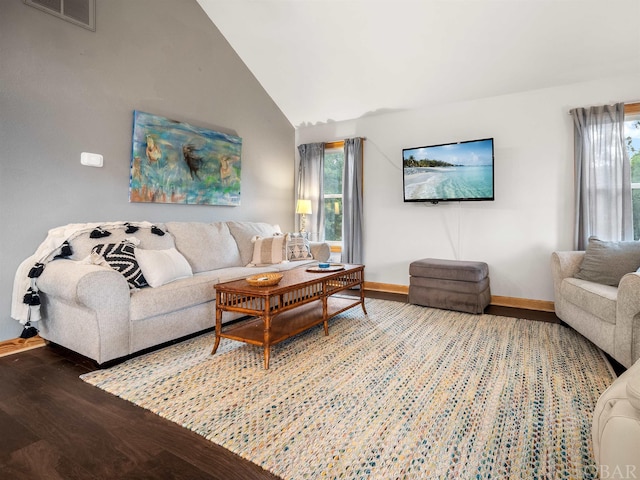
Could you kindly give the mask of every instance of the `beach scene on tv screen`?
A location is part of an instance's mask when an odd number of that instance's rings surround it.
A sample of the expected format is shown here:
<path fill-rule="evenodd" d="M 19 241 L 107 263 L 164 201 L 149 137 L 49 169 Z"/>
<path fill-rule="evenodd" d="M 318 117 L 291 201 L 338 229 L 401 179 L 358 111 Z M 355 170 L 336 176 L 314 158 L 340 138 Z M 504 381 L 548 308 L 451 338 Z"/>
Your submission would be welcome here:
<path fill-rule="evenodd" d="M 493 198 L 493 143 L 491 139 L 452 144 L 404 149 L 403 156 L 404 193 L 405 200 L 489 199 Z"/>

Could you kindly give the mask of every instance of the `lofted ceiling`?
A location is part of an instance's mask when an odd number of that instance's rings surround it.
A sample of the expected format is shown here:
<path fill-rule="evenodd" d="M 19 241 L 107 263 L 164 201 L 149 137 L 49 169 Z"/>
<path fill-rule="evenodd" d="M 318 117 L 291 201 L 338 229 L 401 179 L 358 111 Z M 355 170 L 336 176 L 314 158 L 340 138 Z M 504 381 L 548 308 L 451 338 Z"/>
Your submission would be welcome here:
<path fill-rule="evenodd" d="M 513 93 L 624 75 L 640 75 L 640 0 L 196 0 L 292 124 L 296 127 L 357 118 L 366 115 Z"/>

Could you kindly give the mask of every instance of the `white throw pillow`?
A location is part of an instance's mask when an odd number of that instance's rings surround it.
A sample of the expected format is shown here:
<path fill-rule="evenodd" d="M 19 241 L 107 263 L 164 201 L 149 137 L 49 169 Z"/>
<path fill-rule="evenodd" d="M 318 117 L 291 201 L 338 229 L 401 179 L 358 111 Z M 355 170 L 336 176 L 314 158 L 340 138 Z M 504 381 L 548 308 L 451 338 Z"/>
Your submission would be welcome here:
<path fill-rule="evenodd" d="M 314 259 L 312 254 L 311 254 L 309 241 L 303 233 L 289 233 L 289 240 L 287 243 L 287 259 L 291 261 L 308 260 Z"/>
<path fill-rule="evenodd" d="M 286 248 L 289 235 L 277 234 L 271 237 L 263 237 L 257 236 L 252 239 L 254 248 L 252 261 L 248 266 L 268 265 L 287 262 L 287 252 Z"/>
<path fill-rule="evenodd" d="M 148 284 L 152 287 L 158 287 L 181 278 L 190 277 L 193 275 L 191 267 L 183 255 L 173 248 L 162 250 L 149 250 L 137 248 L 135 251 L 135 255 L 141 270 Z"/>

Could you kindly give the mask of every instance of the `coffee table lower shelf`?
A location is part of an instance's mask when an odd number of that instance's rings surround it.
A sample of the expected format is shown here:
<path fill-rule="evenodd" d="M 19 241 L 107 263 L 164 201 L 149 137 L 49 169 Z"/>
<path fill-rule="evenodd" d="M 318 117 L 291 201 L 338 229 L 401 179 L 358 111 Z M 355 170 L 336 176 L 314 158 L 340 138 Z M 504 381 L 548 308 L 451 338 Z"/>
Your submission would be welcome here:
<path fill-rule="evenodd" d="M 322 299 L 298 306 L 293 309 L 274 315 L 271 319 L 271 326 L 268 339 L 265 338 L 265 323 L 263 317 L 254 317 L 226 328 L 220 333 L 220 337 L 243 342 L 267 348 L 320 324 L 324 323 L 325 335 L 328 335 L 328 320 L 333 317 L 361 303 L 361 299 L 345 297 L 329 296 L 327 300 L 327 316 L 325 320 L 323 313 Z"/>

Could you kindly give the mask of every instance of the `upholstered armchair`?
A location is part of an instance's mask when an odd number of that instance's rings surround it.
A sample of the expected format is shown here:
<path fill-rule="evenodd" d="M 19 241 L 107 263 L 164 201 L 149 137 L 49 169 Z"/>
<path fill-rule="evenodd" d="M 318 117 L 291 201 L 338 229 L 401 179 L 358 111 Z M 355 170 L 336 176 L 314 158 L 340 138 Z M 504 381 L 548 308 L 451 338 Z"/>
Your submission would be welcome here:
<path fill-rule="evenodd" d="M 555 310 L 558 317 L 596 345 L 625 367 L 631 367 L 640 356 L 640 273 L 636 272 L 640 264 L 640 242 L 603 242 L 592 238 L 586 251 L 571 251 L 553 252 L 551 264 L 554 284 Z"/>

